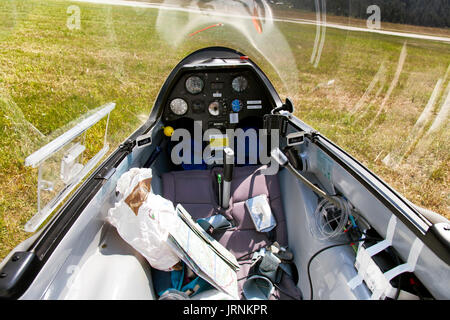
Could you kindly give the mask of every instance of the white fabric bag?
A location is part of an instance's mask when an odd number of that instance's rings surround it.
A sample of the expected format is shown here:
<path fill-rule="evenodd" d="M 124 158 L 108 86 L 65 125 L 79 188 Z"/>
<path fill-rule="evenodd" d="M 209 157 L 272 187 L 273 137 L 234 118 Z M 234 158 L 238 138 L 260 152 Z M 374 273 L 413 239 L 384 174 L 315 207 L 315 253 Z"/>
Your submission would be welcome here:
<path fill-rule="evenodd" d="M 116 188 L 118 195 L 118 200 L 113 208 L 109 209 L 106 220 L 114 226 L 115 226 L 119 234 L 124 240 L 145 257 L 153 268 L 165 271 L 171 271 L 180 260 L 167 243 L 169 226 L 173 224 L 176 213 L 172 202 L 162 197 L 151 192 L 151 183 L 152 173 L 151 169 L 144 169 L 134 168 L 123 174 L 118 181 Z"/>

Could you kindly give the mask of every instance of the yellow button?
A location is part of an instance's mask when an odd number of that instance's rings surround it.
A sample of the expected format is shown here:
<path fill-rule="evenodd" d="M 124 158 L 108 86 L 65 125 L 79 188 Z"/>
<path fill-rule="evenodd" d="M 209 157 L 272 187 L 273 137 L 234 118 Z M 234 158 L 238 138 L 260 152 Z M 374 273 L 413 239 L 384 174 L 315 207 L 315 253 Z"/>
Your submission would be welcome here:
<path fill-rule="evenodd" d="M 169 126 L 165 126 L 167 127 L 164 127 L 164 135 L 166 135 L 168 137 L 172 136 L 172 135 L 174 131 L 173 127 Z"/>

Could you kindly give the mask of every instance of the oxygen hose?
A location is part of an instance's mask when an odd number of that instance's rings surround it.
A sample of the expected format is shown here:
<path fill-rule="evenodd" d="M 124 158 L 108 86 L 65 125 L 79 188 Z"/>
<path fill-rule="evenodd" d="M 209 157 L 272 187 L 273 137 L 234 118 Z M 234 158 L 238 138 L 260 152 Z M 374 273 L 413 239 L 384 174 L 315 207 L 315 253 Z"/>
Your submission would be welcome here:
<path fill-rule="evenodd" d="M 280 165 L 286 168 L 296 177 L 320 197 L 324 199 L 318 205 L 315 213 L 317 230 L 324 236 L 324 239 L 335 237 L 341 233 L 346 225 L 351 214 L 351 209 L 349 203 L 344 198 L 334 195 L 330 195 L 315 185 L 302 175 L 293 167 L 288 158 L 279 148 L 272 150 L 271 155 Z M 334 208 L 338 208 L 340 211 L 339 215 L 329 219 L 328 215 L 329 215 L 328 211 Z M 330 224 L 334 222 L 338 225 L 333 228 Z M 328 226 L 330 230 L 326 230 L 327 226 Z"/>
<path fill-rule="evenodd" d="M 271 151 L 271 155 L 281 166 L 285 167 L 294 175 L 299 179 L 307 186 L 318 195 L 339 207 L 343 206 L 342 205 L 338 198 L 335 196 L 328 195 L 327 193 L 312 183 L 297 171 L 291 164 L 286 156 L 279 148 L 275 148 L 275 149 Z"/>
<path fill-rule="evenodd" d="M 342 207 L 342 204 L 338 197 L 329 195 L 324 191 L 318 187 L 313 184 L 296 170 L 292 165 L 288 162 L 286 166 L 285 167 L 306 185 L 319 196 L 334 204 L 338 207 Z"/>

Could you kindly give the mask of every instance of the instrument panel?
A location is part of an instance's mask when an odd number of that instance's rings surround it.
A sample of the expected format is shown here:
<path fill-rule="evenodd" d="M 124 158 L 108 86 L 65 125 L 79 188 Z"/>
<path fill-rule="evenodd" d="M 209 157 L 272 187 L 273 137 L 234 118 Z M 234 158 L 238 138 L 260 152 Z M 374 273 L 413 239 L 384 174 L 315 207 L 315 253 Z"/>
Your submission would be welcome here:
<path fill-rule="evenodd" d="M 234 68 L 230 69 L 212 70 L 196 72 L 186 72 L 180 77 L 172 89 L 166 102 L 163 118 L 166 122 L 172 122 L 182 118 L 186 118 L 196 121 L 201 121 L 204 129 L 212 128 L 225 129 L 238 127 L 240 123 L 252 117 L 260 118 L 274 108 L 274 103 L 269 99 L 264 87 L 252 70 Z"/>

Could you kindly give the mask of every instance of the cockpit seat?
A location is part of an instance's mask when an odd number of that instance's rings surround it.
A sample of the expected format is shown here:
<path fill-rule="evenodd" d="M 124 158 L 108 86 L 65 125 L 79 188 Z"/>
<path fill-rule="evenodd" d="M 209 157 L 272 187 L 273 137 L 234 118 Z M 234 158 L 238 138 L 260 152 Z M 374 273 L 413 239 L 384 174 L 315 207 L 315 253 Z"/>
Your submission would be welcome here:
<path fill-rule="evenodd" d="M 175 205 L 180 204 L 188 211 L 195 220 L 217 214 L 223 214 L 234 226 L 225 231 L 215 230 L 212 236 L 238 258 L 270 245 L 274 239 L 282 246 L 287 246 L 287 231 L 285 218 L 282 205 L 280 189 L 277 175 L 264 175 L 260 166 L 234 167 L 231 189 L 231 196 L 229 208 L 225 210 L 219 207 L 217 174 L 222 172 L 222 168 L 216 167 L 210 170 L 173 171 L 162 175 L 163 196 L 172 201 Z M 268 234 L 256 231 L 249 213 L 245 205 L 246 200 L 262 194 L 267 195 L 271 208 L 276 220 L 277 224 L 271 240 Z M 276 289 L 271 299 L 290 299 L 290 296 L 300 299 L 300 293 L 293 280 L 288 275 L 283 274 L 282 281 L 278 286 L 282 288 L 282 292 Z M 241 261 L 241 268 L 238 272 L 239 295 L 242 295 L 242 287 L 249 274 L 252 254 L 250 254 Z"/>

